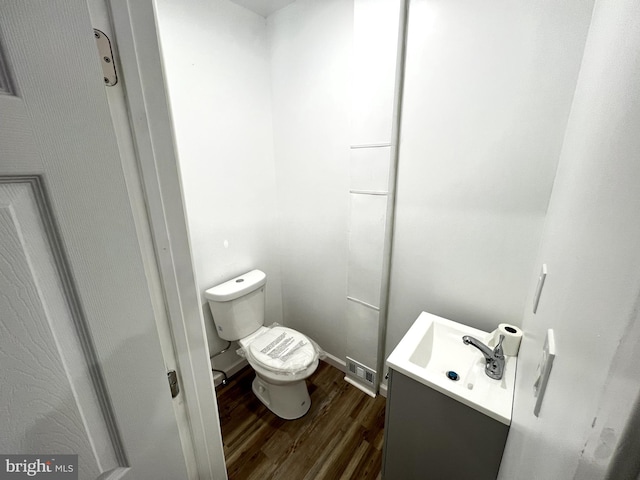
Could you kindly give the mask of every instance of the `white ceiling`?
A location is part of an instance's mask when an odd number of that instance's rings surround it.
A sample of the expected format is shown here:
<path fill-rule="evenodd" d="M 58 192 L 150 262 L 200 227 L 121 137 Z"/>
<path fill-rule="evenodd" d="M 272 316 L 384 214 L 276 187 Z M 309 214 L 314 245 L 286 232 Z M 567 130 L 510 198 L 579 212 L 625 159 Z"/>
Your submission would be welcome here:
<path fill-rule="evenodd" d="M 266 18 L 268 16 L 274 12 L 294 2 L 296 0 L 231 0 L 231 1 L 248 9 Z"/>

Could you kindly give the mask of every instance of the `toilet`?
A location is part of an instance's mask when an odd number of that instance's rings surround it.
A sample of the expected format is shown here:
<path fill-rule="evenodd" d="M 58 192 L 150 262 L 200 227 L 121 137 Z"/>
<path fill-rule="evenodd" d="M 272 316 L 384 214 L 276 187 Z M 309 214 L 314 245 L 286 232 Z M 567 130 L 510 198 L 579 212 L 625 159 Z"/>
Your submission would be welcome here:
<path fill-rule="evenodd" d="M 320 357 L 323 353 L 315 342 L 295 330 L 275 324 L 269 327 L 264 326 L 266 274 L 259 270 L 253 270 L 207 290 L 203 293 L 211 310 L 218 335 L 223 339 L 229 341 L 238 341 L 241 347 L 241 351 L 256 374 L 252 384 L 252 390 L 262 403 L 276 415 L 284 419 L 290 420 L 299 418 L 306 414 L 310 407 L 311 401 L 305 380 L 317 369 Z"/>

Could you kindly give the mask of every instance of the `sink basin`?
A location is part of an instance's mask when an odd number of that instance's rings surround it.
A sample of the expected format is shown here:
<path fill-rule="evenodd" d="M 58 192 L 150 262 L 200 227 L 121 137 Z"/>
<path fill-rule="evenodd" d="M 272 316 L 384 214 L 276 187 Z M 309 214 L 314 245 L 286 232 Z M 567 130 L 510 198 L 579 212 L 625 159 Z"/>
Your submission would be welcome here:
<path fill-rule="evenodd" d="M 484 373 L 485 361 L 480 351 L 471 345 L 465 345 L 462 340 L 463 335 L 473 336 L 490 347 L 494 347 L 491 334 L 423 311 L 386 361 L 389 367 L 506 425 L 510 425 L 512 408 L 517 357 L 505 356 L 504 374 L 501 380 L 492 379 Z M 450 370 L 458 374 L 458 381 L 451 380 L 447 375 Z"/>

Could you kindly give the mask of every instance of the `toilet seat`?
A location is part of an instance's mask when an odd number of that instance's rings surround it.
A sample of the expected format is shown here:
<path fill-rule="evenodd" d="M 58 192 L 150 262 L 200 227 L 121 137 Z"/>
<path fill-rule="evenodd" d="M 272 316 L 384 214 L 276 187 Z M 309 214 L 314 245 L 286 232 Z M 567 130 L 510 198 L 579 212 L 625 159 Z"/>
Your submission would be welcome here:
<path fill-rule="evenodd" d="M 253 334 L 240 341 L 250 364 L 273 373 L 283 375 L 295 375 L 305 371 L 318 360 L 319 353 L 315 343 L 303 334 L 287 327 L 275 326 L 269 328 L 263 327 Z"/>

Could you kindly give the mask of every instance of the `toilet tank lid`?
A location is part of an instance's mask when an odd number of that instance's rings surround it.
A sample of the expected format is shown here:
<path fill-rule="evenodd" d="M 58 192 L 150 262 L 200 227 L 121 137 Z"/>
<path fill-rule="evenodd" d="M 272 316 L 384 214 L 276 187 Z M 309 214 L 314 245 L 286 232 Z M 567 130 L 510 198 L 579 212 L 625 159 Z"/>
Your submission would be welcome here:
<path fill-rule="evenodd" d="M 233 300 L 243 296 L 263 286 L 266 282 L 266 273 L 256 269 L 232 279 L 219 285 L 212 287 L 204 292 L 204 297 L 208 300 L 220 302 L 224 302 Z"/>

